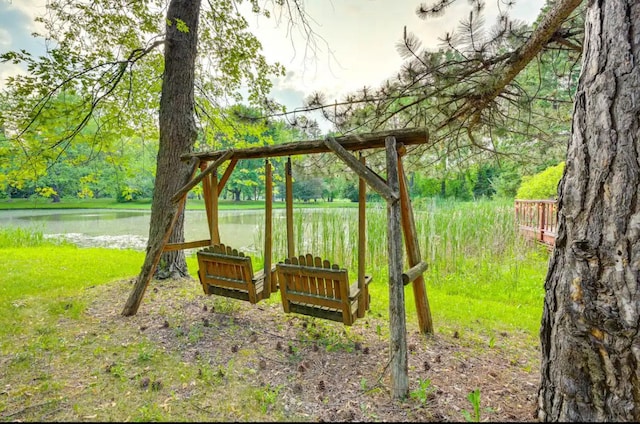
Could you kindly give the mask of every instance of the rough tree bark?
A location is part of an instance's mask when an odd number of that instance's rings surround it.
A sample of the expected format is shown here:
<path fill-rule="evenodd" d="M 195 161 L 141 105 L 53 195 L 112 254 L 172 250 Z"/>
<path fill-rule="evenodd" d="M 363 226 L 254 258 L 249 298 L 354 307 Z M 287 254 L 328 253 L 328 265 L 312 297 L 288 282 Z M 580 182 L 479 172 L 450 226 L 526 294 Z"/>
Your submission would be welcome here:
<path fill-rule="evenodd" d="M 190 179 L 193 169 L 192 165 L 181 161 L 180 156 L 191 151 L 197 135 L 194 117 L 194 87 L 195 65 L 197 50 L 197 32 L 201 0 L 171 0 L 168 9 L 164 58 L 165 62 L 159 116 L 159 131 L 160 135 L 155 186 L 152 204 L 148 245 L 145 260 L 122 314 L 128 316 L 135 314 L 154 270 L 163 256 L 163 269 L 170 274 L 186 275 L 186 264 L 183 251 L 169 252 L 162 255 L 162 249 L 174 218 L 176 222 L 169 242 L 183 242 L 183 213 L 176 217 L 179 205 L 171 201 L 171 197 Z"/>
<path fill-rule="evenodd" d="M 542 361 L 541 368 L 541 384 L 538 397 L 538 419 L 545 421 L 640 421 L 640 206 L 639 202 L 640 184 L 640 3 L 636 0 L 590 0 L 586 17 L 582 70 L 575 102 L 571 138 L 568 148 L 565 173 L 559 186 L 558 235 L 545 284 L 546 293 L 541 332 Z"/>

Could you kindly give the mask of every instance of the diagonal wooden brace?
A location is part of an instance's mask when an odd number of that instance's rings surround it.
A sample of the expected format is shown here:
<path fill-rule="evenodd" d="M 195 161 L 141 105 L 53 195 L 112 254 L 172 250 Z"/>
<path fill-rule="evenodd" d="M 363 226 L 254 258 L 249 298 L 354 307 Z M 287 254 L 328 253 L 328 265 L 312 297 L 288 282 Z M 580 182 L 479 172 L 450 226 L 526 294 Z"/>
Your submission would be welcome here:
<path fill-rule="evenodd" d="M 337 155 L 348 166 L 357 174 L 367 182 L 367 184 L 389 202 L 395 202 L 399 200 L 399 194 L 391 189 L 377 174 L 361 163 L 332 137 L 327 137 L 324 141 L 325 145 Z"/>

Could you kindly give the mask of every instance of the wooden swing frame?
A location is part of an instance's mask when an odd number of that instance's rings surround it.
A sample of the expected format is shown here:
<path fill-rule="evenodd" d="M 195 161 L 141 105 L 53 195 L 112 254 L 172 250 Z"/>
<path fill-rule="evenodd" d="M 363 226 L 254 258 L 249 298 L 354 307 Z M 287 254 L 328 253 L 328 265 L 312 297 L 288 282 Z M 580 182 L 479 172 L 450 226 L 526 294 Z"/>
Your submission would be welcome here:
<path fill-rule="evenodd" d="M 171 198 L 184 208 L 187 192 L 202 182 L 210 239 L 179 243 L 166 243 L 162 251 L 177 250 L 218 245 L 220 241 L 218 222 L 218 198 L 239 160 L 248 159 L 266 159 L 266 178 L 268 187 L 272 184 L 269 158 L 320 153 L 333 152 L 360 177 L 360 192 L 364 193 L 366 185 L 372 188 L 388 202 L 388 225 L 389 277 L 391 282 L 396 280 L 401 283 L 399 288 L 390 284 L 390 315 L 404 315 L 404 297 L 403 286 L 412 283 L 420 331 L 429 334 L 434 331 L 422 273 L 427 269 L 427 265 L 421 258 L 417 238 L 413 213 L 401 157 L 406 153 L 406 146 L 428 143 L 427 129 L 409 129 L 383 132 L 304 141 L 243 149 L 234 149 L 186 154 L 181 157 L 185 161 L 197 159 L 200 171 Z M 265 278 L 269 280 L 262 298 L 278 289 L 273 270 L 271 252 L 271 228 L 272 196 L 265 196 Z M 386 180 L 359 160 L 350 151 L 386 148 L 387 176 Z M 363 206 L 359 212 L 358 282 L 362 282 L 361 290 L 365 291 L 364 246 L 366 242 L 364 212 Z M 289 258 L 294 257 L 292 208 L 287 207 L 287 241 Z M 410 269 L 402 273 L 402 233 L 404 238 L 407 257 Z M 217 181 L 217 169 L 226 162 L 230 161 L 222 177 Z M 401 314 L 391 314 L 391 308 L 401 310 Z M 292 189 L 287 187 L 287 196 L 292 196 Z M 287 198 L 287 204 L 292 205 L 292 198 Z M 363 316 L 364 312 L 360 310 L 357 316 Z M 365 309 L 368 302 L 362 302 Z"/>
<path fill-rule="evenodd" d="M 387 223 L 389 294 L 390 360 L 392 391 L 393 398 L 402 398 L 408 391 L 406 324 L 404 297 L 404 286 L 412 283 L 420 331 L 425 334 L 433 334 L 433 327 L 423 274 L 428 265 L 421 259 L 406 178 L 402 163 L 402 157 L 406 152 L 405 146 L 425 144 L 429 141 L 427 129 L 409 129 L 313 140 L 237 150 L 231 150 L 185 154 L 181 158 L 186 161 L 196 160 L 201 170 L 173 196 L 172 200 L 178 204 L 178 214 L 184 210 L 187 193 L 202 180 L 211 239 L 180 243 L 166 243 L 173 226 L 167 228 L 164 244 L 154 257 L 155 265 L 163 251 L 178 250 L 209 246 L 218 241 L 217 212 L 218 197 L 238 160 L 276 157 L 329 152 L 333 152 L 363 180 L 387 201 Z M 383 178 L 355 158 L 351 151 L 382 148 L 386 150 L 387 179 Z M 231 161 L 219 183 L 214 176 L 205 182 L 210 175 L 227 160 Z M 155 270 L 151 269 L 142 285 L 136 300 L 139 304 Z M 403 273 L 403 253 L 402 245 L 403 233 L 408 261 L 410 268 Z M 274 282 L 272 278 L 268 286 L 273 288 Z M 270 255 L 270 249 L 265 251 L 265 256 Z M 272 277 L 269 271 L 266 277 Z M 209 189 L 204 188 L 208 183 Z"/>

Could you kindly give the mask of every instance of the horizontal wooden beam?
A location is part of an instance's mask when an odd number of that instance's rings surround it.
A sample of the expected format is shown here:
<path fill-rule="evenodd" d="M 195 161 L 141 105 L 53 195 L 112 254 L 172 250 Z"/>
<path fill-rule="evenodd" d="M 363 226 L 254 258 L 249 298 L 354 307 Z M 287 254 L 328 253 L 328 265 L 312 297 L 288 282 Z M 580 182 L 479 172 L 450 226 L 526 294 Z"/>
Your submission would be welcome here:
<path fill-rule="evenodd" d="M 428 267 L 428 264 L 424 261 L 422 261 L 417 264 L 402 274 L 402 279 L 405 286 L 412 282 L 424 273 Z"/>
<path fill-rule="evenodd" d="M 397 142 L 406 145 L 421 145 L 429 142 L 429 135 L 426 128 L 419 129 L 406 129 L 364 134 L 358 134 L 335 137 L 336 141 L 344 148 L 349 151 L 383 148 L 385 147 L 385 137 L 390 136 L 395 137 Z M 330 152 L 329 148 L 325 145 L 324 140 L 310 140 L 273 145 L 234 150 L 231 159 L 253 159 Z M 226 151 L 211 151 L 209 152 L 191 153 L 180 156 L 183 161 L 194 157 L 204 161 L 216 160 Z"/>
<path fill-rule="evenodd" d="M 200 247 L 211 246 L 211 239 L 206 240 L 201 240 L 188 242 L 176 243 L 167 243 L 162 251 L 170 251 L 181 250 Z"/>

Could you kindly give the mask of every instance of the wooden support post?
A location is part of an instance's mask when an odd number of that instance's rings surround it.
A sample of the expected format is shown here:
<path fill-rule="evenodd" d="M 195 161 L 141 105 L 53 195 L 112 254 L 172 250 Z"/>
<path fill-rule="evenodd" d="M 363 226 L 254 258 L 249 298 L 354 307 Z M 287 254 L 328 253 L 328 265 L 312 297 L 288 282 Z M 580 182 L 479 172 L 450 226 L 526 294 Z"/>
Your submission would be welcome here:
<path fill-rule="evenodd" d="M 272 292 L 276 292 L 275 281 L 272 281 L 271 274 L 272 252 L 272 205 L 273 197 L 272 168 L 268 158 L 265 161 L 265 228 L 264 251 L 264 272 L 265 278 L 263 292 L 263 298 L 268 298 Z"/>
<path fill-rule="evenodd" d="M 293 228 L 293 203 L 291 165 L 291 158 L 288 158 L 285 168 L 285 185 L 286 217 L 287 250 L 288 258 L 293 258 L 295 255 Z"/>
<path fill-rule="evenodd" d="M 404 286 L 402 280 L 402 239 L 400 201 L 388 199 L 387 204 L 388 230 L 387 229 L 388 247 L 389 301 L 390 339 L 390 358 L 392 393 L 393 399 L 404 399 L 408 394 L 408 366 L 406 332 L 406 323 L 404 299 Z M 398 157 L 396 149 L 396 139 L 390 136 L 385 139 L 387 170 L 387 182 L 391 190 L 399 197 Z"/>
<path fill-rule="evenodd" d="M 409 196 L 408 186 L 402 162 L 401 155 L 398 155 L 398 165 L 402 226 L 409 265 L 412 268 L 421 262 L 421 257 L 415 224 L 413 212 Z M 427 296 L 426 287 L 424 278 L 422 274 L 413 280 L 413 289 L 414 297 L 420 330 L 424 334 L 433 334 L 433 325 L 430 308 Z"/>
<path fill-rule="evenodd" d="M 207 225 L 209 232 L 209 236 L 212 244 L 213 243 L 211 222 L 213 221 L 212 214 L 210 199 L 211 197 L 210 180 L 207 174 L 200 180 L 202 181 L 203 195 L 204 203 L 207 219 Z M 201 176 L 206 166 L 206 162 L 201 162 L 200 164 Z"/>
<path fill-rule="evenodd" d="M 231 160 L 230 160 L 229 164 L 226 169 L 218 184 L 218 194 L 222 193 L 223 190 L 226 183 L 238 162 L 238 159 L 233 159 Z"/>
<path fill-rule="evenodd" d="M 326 137 L 325 142 L 326 146 L 330 149 L 357 174 L 362 178 L 377 192 L 388 201 L 393 201 L 398 200 L 398 193 L 391 190 L 388 185 L 382 180 L 370 169 L 361 163 L 332 137 Z"/>
<path fill-rule="evenodd" d="M 361 294 L 360 300 L 358 303 L 358 310 L 357 317 L 361 318 L 364 317 L 366 312 L 369 308 L 369 299 L 368 286 L 364 284 L 365 279 L 366 237 L 366 182 L 363 178 L 359 178 L 359 200 L 358 233 L 358 285 Z M 360 163 L 365 164 L 365 159 L 360 152 Z"/>
<path fill-rule="evenodd" d="M 218 198 L 219 194 L 218 191 L 218 187 L 217 170 L 210 173 L 210 195 L 209 199 L 211 212 L 209 223 L 210 232 L 211 236 L 212 244 L 220 244 L 220 238 L 218 222 L 219 222 L 218 209 Z"/>
<path fill-rule="evenodd" d="M 164 248 L 168 241 L 172 232 L 179 215 L 184 209 L 186 202 L 187 191 L 185 191 L 179 199 L 175 209 L 167 212 L 162 218 L 167 225 L 165 227 L 165 232 L 161 241 L 156 244 L 147 246 L 147 253 L 140 273 L 137 278 L 132 291 L 122 311 L 122 316 L 131 316 L 136 314 L 146 290 L 151 280 L 162 255 Z M 198 167 L 197 168 L 197 160 L 192 167 L 189 179 L 192 179 L 195 174 Z"/>

